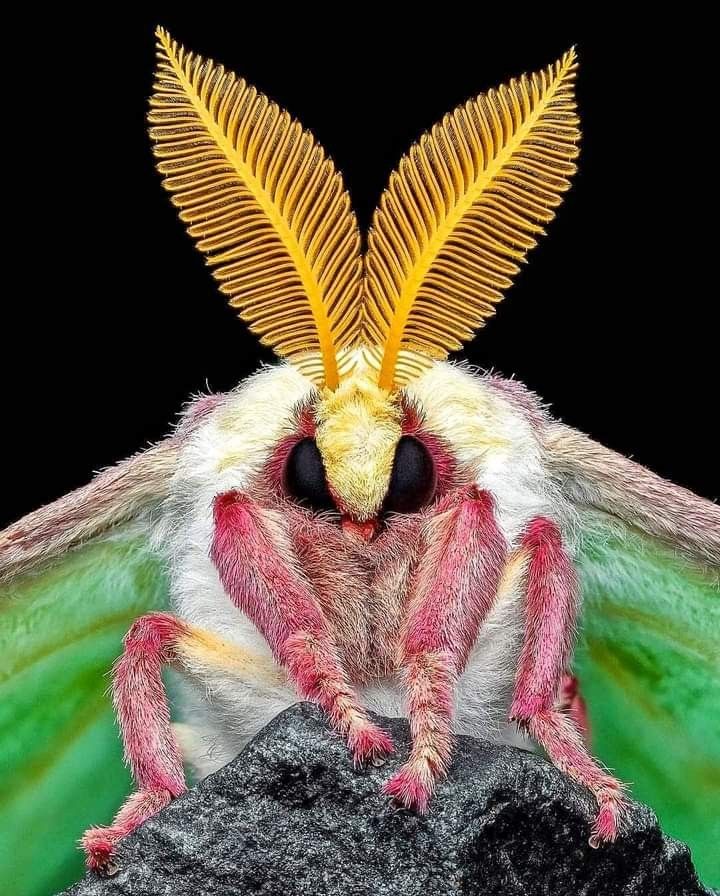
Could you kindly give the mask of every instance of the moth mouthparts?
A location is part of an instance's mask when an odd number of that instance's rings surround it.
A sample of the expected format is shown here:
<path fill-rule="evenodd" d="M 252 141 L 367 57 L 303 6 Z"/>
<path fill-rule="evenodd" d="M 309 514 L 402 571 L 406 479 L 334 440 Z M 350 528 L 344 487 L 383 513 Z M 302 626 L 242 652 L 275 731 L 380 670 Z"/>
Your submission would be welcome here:
<path fill-rule="evenodd" d="M 368 543 L 373 540 L 379 529 L 379 521 L 376 517 L 363 521 L 357 521 L 348 515 L 343 514 L 341 518 L 341 525 L 344 532 L 360 539 Z"/>

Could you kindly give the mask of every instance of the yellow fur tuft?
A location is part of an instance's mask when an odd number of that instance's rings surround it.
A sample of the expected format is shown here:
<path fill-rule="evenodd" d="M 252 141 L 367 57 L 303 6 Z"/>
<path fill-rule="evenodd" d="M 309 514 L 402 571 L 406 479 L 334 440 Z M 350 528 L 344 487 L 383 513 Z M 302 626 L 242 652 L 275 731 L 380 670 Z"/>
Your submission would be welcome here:
<path fill-rule="evenodd" d="M 192 672 L 198 673 L 210 669 L 220 669 L 237 674 L 244 682 L 255 682 L 265 685 L 276 685 L 282 683 L 287 679 L 282 669 L 270 660 L 224 640 L 209 632 L 194 626 L 188 626 L 188 633 L 180 637 L 177 644 L 177 650 L 183 666 Z"/>
<path fill-rule="evenodd" d="M 335 392 L 326 390 L 316 412 L 317 427 L 316 442 L 322 455 L 330 488 L 342 511 L 361 521 L 375 517 L 379 512 L 388 489 L 396 447 L 402 433 L 401 425 L 402 413 L 397 396 L 380 389 L 373 380 L 365 376 L 362 370 L 344 381 Z"/>

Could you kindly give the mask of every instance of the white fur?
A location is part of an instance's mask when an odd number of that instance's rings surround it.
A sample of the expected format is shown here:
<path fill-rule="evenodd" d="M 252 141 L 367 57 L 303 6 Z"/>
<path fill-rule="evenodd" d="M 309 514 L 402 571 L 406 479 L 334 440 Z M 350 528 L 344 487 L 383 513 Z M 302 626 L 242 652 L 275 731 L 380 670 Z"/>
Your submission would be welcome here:
<path fill-rule="evenodd" d="M 156 547 L 166 556 L 170 572 L 173 610 L 183 619 L 271 660 L 270 649 L 253 624 L 231 603 L 208 556 L 212 535 L 212 501 L 216 494 L 234 488 L 242 490 L 249 477 L 261 468 L 275 444 L 290 431 L 293 409 L 313 388 L 288 364 L 261 371 L 225 397 L 189 437 L 181 454 L 169 497 L 154 535 Z M 529 415 L 481 377 L 462 368 L 439 362 L 407 391 L 424 411 L 427 428 L 443 438 L 480 486 L 494 494 L 500 526 L 510 546 L 515 546 L 524 527 L 535 515 L 548 515 L 570 532 L 572 516 L 545 469 L 538 434 Z M 199 677 L 182 683 L 184 723 L 180 737 L 188 759 L 202 777 L 226 763 L 272 717 L 298 699 L 289 684 L 254 686 L 210 667 Z M 517 586 L 501 595 L 483 628 L 457 688 L 456 731 L 503 741 L 517 740 L 506 722 L 523 631 L 522 597 Z M 392 679 L 360 688 L 360 695 L 370 709 L 391 717 L 405 714 L 398 682 Z"/>

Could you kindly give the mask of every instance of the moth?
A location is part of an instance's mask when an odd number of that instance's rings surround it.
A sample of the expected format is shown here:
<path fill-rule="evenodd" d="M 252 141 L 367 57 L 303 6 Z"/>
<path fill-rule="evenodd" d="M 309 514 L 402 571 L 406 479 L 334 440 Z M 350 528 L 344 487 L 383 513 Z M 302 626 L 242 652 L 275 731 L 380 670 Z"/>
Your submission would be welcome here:
<path fill-rule="evenodd" d="M 112 698 L 135 789 L 108 826 L 89 828 L 82 840 L 90 869 L 112 870 L 118 841 L 186 790 L 184 763 L 202 778 L 229 761 L 265 723 L 301 697 L 318 703 L 356 763 L 381 762 L 395 748 L 368 712 L 409 718 L 413 747 L 383 790 L 397 804 L 423 813 L 452 760 L 453 736 L 459 732 L 510 744 L 526 737 L 595 798 L 598 812 L 589 835 L 594 846 L 614 839 L 622 827 L 625 787 L 591 752 L 580 681 L 605 761 L 617 763 L 664 806 L 676 799 L 695 761 L 717 770 L 720 742 L 706 724 L 717 702 L 719 507 L 659 477 L 552 418 L 541 401 L 521 384 L 448 360 L 491 315 L 568 188 L 578 152 L 574 49 L 538 74 L 524 75 L 459 106 L 421 138 L 399 163 L 376 210 L 365 250 L 340 175 L 317 141 L 292 117 L 232 72 L 185 49 L 159 28 L 150 133 L 164 186 L 227 299 L 252 331 L 281 358 L 226 394 L 197 397 L 168 439 L 98 475 L 89 485 L 29 515 L 0 534 L 0 567 L 7 594 L 2 630 L 16 667 L 29 660 L 28 639 L 44 637 L 63 659 L 43 681 L 50 694 L 69 669 L 84 669 L 96 633 L 128 621 L 123 651 L 112 672 Z M 162 677 L 166 665 L 179 671 L 179 723 L 172 723 Z M 704 837 L 708 803 L 699 798 L 688 812 L 688 836 Z M 98 733 L 84 747 L 99 786 L 105 774 Z M 36 758 L 37 745 L 27 732 L 19 773 Z M 71 707 L 62 723 L 73 724 L 83 708 Z M 9 707 L 26 705 L 18 684 Z M 584 630 L 573 662 L 578 624 Z"/>

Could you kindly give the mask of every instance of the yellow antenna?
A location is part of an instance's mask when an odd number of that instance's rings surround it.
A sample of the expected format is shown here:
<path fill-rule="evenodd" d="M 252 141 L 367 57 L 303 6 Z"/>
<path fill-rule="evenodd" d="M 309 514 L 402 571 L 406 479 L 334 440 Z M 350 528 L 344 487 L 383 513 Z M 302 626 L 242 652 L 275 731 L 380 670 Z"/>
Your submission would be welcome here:
<path fill-rule="evenodd" d="M 576 57 L 572 48 L 559 61 L 537 74 L 520 77 L 455 109 L 410 149 L 394 173 L 376 211 L 368 241 L 362 341 L 368 348 L 365 355 L 379 369 L 378 385 L 387 391 L 416 377 L 434 360 L 460 348 L 494 311 L 529 249 L 536 244 L 535 236 L 544 232 L 541 226 L 551 220 L 574 171 L 579 135 L 574 89 Z"/>
<path fill-rule="evenodd" d="M 283 110 L 231 72 L 184 49 L 161 28 L 156 29 L 158 64 L 149 118 L 159 170 L 188 231 L 207 258 L 222 291 L 262 342 L 292 361 L 315 382 L 334 390 L 339 382 L 338 355 L 357 341 L 360 325 L 362 266 L 359 231 L 341 177 L 314 138 Z"/>

